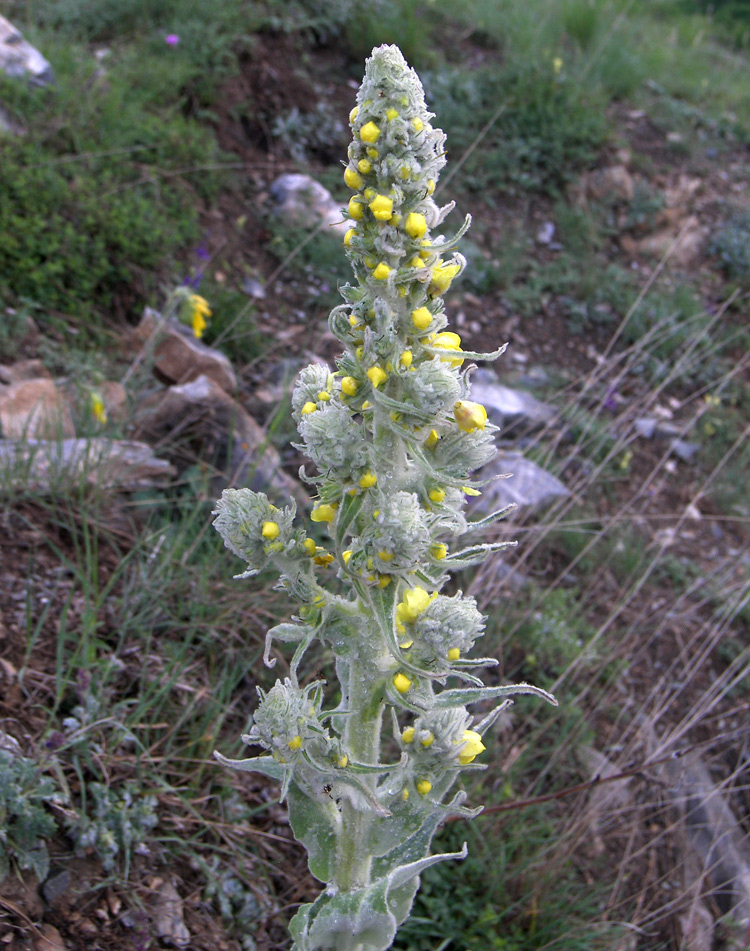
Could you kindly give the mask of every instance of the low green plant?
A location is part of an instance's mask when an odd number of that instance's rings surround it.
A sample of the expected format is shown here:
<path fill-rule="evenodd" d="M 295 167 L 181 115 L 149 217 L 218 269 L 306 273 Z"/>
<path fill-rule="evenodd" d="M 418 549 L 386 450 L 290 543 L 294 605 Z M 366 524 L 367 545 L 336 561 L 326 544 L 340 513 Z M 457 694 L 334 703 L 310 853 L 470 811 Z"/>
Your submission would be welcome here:
<path fill-rule="evenodd" d="M 440 594 L 453 572 L 477 565 L 510 543 L 460 543 L 459 538 L 495 523 L 508 508 L 471 523 L 464 517 L 465 496 L 479 491 L 470 474 L 495 456 L 494 432 L 484 407 L 471 401 L 464 360 L 492 360 L 501 354 L 468 352 L 447 325 L 442 297 L 466 263 L 455 248 L 470 219 L 451 237 L 439 230 L 451 206 L 439 208 L 432 198 L 444 159 L 444 134 L 431 126 L 420 81 L 395 45 L 374 49 L 350 117 L 353 137 L 344 179 L 353 193 L 346 212 L 351 226 L 343 239 L 357 281 L 340 289 L 345 302 L 332 310 L 328 326 L 344 347 L 336 373 L 317 363 L 298 374 L 291 405 L 304 449 L 319 471 L 304 478 L 318 490 L 310 521 L 326 529 L 328 544 L 320 546 L 297 519 L 295 505 L 278 508 L 264 494 L 245 489 L 226 489 L 217 505 L 215 525 L 228 548 L 246 563 L 245 578 L 271 565 L 280 576 L 280 586 L 299 604 L 297 616 L 267 632 L 265 660 L 271 665 L 273 640 L 298 644 L 287 677 L 262 691 L 245 744 L 261 746 L 263 755 L 243 760 L 216 759 L 233 769 L 261 773 L 280 782 L 295 835 L 307 848 L 310 871 L 327 886 L 314 903 L 302 905 L 290 926 L 297 950 L 386 951 L 409 911 L 423 871 L 445 860 L 464 857 L 466 850 L 430 855 L 430 843 L 440 824 L 450 816 L 470 818 L 478 812 L 463 805 L 467 793 L 453 790 L 462 770 L 479 770 L 485 735 L 515 694 L 533 693 L 555 703 L 549 694 L 527 684 L 486 686 L 474 671 L 496 661 L 469 656 L 485 625 L 473 598 Z M 324 645 L 334 655 L 336 687 L 299 675 L 305 653 L 313 643 Z M 485 700 L 500 704 L 473 717 L 466 706 Z M 324 583 L 335 569 L 339 584 Z"/>
<path fill-rule="evenodd" d="M 7 877 L 14 863 L 20 870 L 32 870 L 40 881 L 46 878 L 49 868 L 49 856 L 46 840 L 56 831 L 57 825 L 54 817 L 47 807 L 49 803 L 63 804 L 64 798 L 55 781 L 44 774 L 41 765 L 34 760 L 23 756 L 9 742 L 9 738 L 4 734 L 0 734 L 0 761 L 0 881 Z"/>
<path fill-rule="evenodd" d="M 711 253 L 717 255 L 729 278 L 736 281 L 745 287 L 750 286 L 750 212 L 744 211 L 735 211 L 717 230 L 711 238 L 709 249 Z"/>

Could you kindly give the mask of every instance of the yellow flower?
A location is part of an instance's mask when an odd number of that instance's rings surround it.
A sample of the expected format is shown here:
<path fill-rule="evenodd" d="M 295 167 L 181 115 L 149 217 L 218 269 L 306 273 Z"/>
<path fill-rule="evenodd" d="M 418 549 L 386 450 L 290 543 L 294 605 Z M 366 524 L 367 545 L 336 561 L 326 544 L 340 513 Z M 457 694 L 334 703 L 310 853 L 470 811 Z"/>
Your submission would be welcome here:
<path fill-rule="evenodd" d="M 375 389 L 382 384 L 387 378 L 387 373 L 381 368 L 377 366 L 373 366 L 366 371 L 366 374 Z"/>
<path fill-rule="evenodd" d="M 201 339 L 207 326 L 206 317 L 210 317 L 212 313 L 207 301 L 199 295 L 194 294 L 189 297 L 190 317 L 194 335 L 197 339 Z"/>
<path fill-rule="evenodd" d="M 261 534 L 264 539 L 271 541 L 278 537 L 280 533 L 280 527 L 275 521 L 265 521 L 262 525 Z"/>
<path fill-rule="evenodd" d="M 445 558 L 448 550 L 446 545 L 442 543 L 436 543 L 431 546 L 430 551 L 433 557 L 437 560 L 441 560 Z"/>
<path fill-rule="evenodd" d="M 356 379 L 350 376 L 344 376 L 341 381 L 341 389 L 344 394 L 349 396 L 353 396 L 356 394 L 358 387 L 358 383 Z"/>
<path fill-rule="evenodd" d="M 348 763 L 348 758 L 346 755 L 342 755 L 337 762 L 337 766 L 342 769 L 346 767 Z"/>
<path fill-rule="evenodd" d="M 96 393 L 91 393 L 90 397 L 91 409 L 92 414 L 97 422 L 102 425 L 106 424 L 107 420 L 107 415 L 105 403 L 100 394 Z"/>
<path fill-rule="evenodd" d="M 399 115 L 398 111 L 393 108 L 389 108 L 386 112 L 386 118 L 390 121 L 398 117 Z"/>
<path fill-rule="evenodd" d="M 444 501 L 446 495 L 445 491 L 439 488 L 434 488 L 429 491 L 428 496 L 431 501 L 435 503 L 440 503 Z"/>
<path fill-rule="evenodd" d="M 432 346 L 447 350 L 460 351 L 461 347 L 461 339 L 459 335 L 455 333 L 448 331 L 432 335 L 429 339 Z M 440 357 L 442 361 L 447 363 L 451 366 L 457 367 L 462 365 L 464 361 L 462 357 L 457 357 L 453 358 L 447 357 Z"/>
<path fill-rule="evenodd" d="M 369 208 L 376 219 L 382 221 L 388 221 L 391 217 L 393 213 L 393 200 L 387 197 L 379 194 L 369 203 Z"/>
<path fill-rule="evenodd" d="M 425 235 L 427 228 L 425 216 L 419 213 L 411 212 L 407 217 L 404 227 L 406 232 L 414 239 L 422 238 Z"/>
<path fill-rule="evenodd" d="M 439 440 L 439 435 L 435 429 L 431 429 L 424 443 L 425 447 L 429 449 L 434 448 Z"/>
<path fill-rule="evenodd" d="M 429 605 L 432 599 L 426 590 L 419 586 L 409 589 L 404 592 L 403 599 L 396 607 L 396 616 L 399 621 L 404 622 L 414 622 L 417 618 Z"/>
<path fill-rule="evenodd" d="M 473 761 L 477 755 L 483 752 L 486 748 L 483 743 L 481 735 L 472 730 L 465 730 L 463 736 L 463 747 L 458 757 L 460 765 L 467 765 Z"/>
<path fill-rule="evenodd" d="M 411 316 L 412 322 L 415 328 L 419 330 L 424 330 L 428 328 L 432 322 L 433 316 L 431 312 L 424 306 L 412 311 Z"/>
<path fill-rule="evenodd" d="M 330 401 L 331 397 L 329 393 L 325 390 L 318 392 L 318 400 L 321 401 L 326 402 Z"/>
<path fill-rule="evenodd" d="M 380 128 L 373 122 L 369 120 L 360 130 L 360 137 L 362 141 L 372 144 L 380 137 Z"/>
<path fill-rule="evenodd" d="M 432 783 L 428 780 L 424 779 L 417 782 L 416 785 L 417 791 L 422 795 L 426 795 L 430 792 L 432 788 Z"/>
<path fill-rule="evenodd" d="M 391 272 L 391 268 L 387 265 L 385 263 L 381 262 L 374 268 L 373 273 L 373 277 L 379 280 L 385 280 Z"/>
<path fill-rule="evenodd" d="M 341 556 L 343 561 L 345 565 L 348 565 L 350 559 L 353 553 L 352 549 L 343 551 Z"/>
<path fill-rule="evenodd" d="M 313 539 L 309 538 L 306 538 L 303 543 L 304 551 L 309 555 L 314 555 L 317 547 Z"/>
<path fill-rule="evenodd" d="M 301 415 L 307 415 L 316 412 L 317 408 L 316 404 L 311 401 L 307 401 L 303 406 L 301 410 Z"/>
<path fill-rule="evenodd" d="M 412 351 L 408 350 L 404 350 L 401 355 L 400 360 L 401 365 L 407 368 L 410 367 L 413 361 L 413 356 Z"/>
<path fill-rule="evenodd" d="M 415 734 L 415 730 L 413 726 L 408 726 L 410 727 L 405 728 L 401 735 L 402 743 L 409 744 L 413 742 Z"/>
<path fill-rule="evenodd" d="M 290 750 L 295 751 L 299 750 L 302 745 L 302 739 L 300 735 L 297 735 L 287 743 Z"/>
<path fill-rule="evenodd" d="M 367 470 L 359 480 L 359 486 L 362 488 L 367 488 L 371 487 L 375 485 L 377 481 L 377 475 Z"/>
<path fill-rule="evenodd" d="M 356 229 L 348 229 L 345 234 L 343 239 L 343 243 L 346 247 L 350 247 L 352 239 L 356 234 Z"/>
<path fill-rule="evenodd" d="M 310 516 L 311 520 L 315 522 L 330 522 L 336 517 L 336 509 L 333 505 L 326 503 L 322 503 L 314 508 Z"/>
<path fill-rule="evenodd" d="M 359 111 L 359 107 L 357 105 L 350 111 L 349 118 L 350 123 L 354 123 Z"/>
<path fill-rule="evenodd" d="M 416 132 L 421 132 L 424 127 L 424 123 L 419 117 L 415 117 L 412 121 L 412 125 Z"/>
<path fill-rule="evenodd" d="M 364 214 L 363 202 L 356 196 L 352 196 L 349 201 L 348 206 L 348 212 L 351 218 L 355 220 L 360 220 Z"/>
<path fill-rule="evenodd" d="M 365 158 L 359 160 L 357 164 L 359 172 L 363 174 L 368 174 L 372 169 L 372 164 L 370 160 Z"/>
<path fill-rule="evenodd" d="M 360 189 L 364 183 L 362 176 L 355 169 L 350 166 L 348 166 L 345 171 L 344 176 L 345 182 L 347 186 L 353 189 Z"/>
<path fill-rule="evenodd" d="M 484 430 L 487 420 L 487 413 L 485 409 L 481 404 L 469 401 L 458 401 L 454 406 L 454 414 L 458 428 L 465 432 L 472 432 L 477 429 Z"/>
<path fill-rule="evenodd" d="M 446 264 L 439 262 L 433 269 L 429 291 L 434 294 L 442 294 L 446 292 L 453 280 L 460 270 L 460 265 L 456 263 L 452 264 Z"/>
<path fill-rule="evenodd" d="M 435 738 L 433 733 L 429 730 L 426 735 L 420 739 L 420 743 L 425 749 L 430 747 L 433 743 Z"/>
<path fill-rule="evenodd" d="M 400 672 L 394 676 L 393 681 L 394 688 L 401 694 L 406 694 L 412 686 L 412 681 L 403 673 Z"/>
<path fill-rule="evenodd" d="M 316 555 L 313 559 L 314 563 L 324 567 L 326 567 L 333 563 L 334 559 L 333 555 L 327 552 L 323 552 L 322 554 Z"/>
<path fill-rule="evenodd" d="M 457 661 L 460 657 L 460 649 L 456 647 L 457 648 L 450 648 L 447 654 L 448 660 L 453 661 Z"/>

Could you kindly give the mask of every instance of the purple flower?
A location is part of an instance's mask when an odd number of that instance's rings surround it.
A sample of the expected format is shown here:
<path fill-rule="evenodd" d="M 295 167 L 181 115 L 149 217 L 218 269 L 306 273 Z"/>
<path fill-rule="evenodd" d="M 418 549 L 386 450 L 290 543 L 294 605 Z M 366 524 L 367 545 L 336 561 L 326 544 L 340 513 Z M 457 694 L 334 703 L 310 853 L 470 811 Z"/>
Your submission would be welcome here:
<path fill-rule="evenodd" d="M 603 408 L 611 412 L 615 412 L 618 405 L 617 397 L 618 393 L 616 389 L 609 391 L 605 399 L 602 404 Z"/>
<path fill-rule="evenodd" d="M 164 37 L 166 45 L 174 47 L 178 45 L 180 41 L 180 37 L 176 34 L 168 34 Z"/>
<path fill-rule="evenodd" d="M 194 252 L 197 257 L 202 261 L 206 261 L 210 260 L 210 254 L 207 248 L 203 243 L 195 248 Z"/>

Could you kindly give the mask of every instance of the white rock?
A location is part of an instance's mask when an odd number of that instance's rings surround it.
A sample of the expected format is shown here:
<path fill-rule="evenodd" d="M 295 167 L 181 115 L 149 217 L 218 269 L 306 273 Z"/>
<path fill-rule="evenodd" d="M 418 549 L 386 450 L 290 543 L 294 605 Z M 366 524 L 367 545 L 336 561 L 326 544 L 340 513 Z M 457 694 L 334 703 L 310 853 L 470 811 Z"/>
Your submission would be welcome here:
<path fill-rule="evenodd" d="M 309 176 L 301 174 L 285 174 L 276 179 L 270 187 L 270 193 L 277 205 L 278 214 L 291 225 L 303 228 L 313 228 L 319 225 L 336 234 L 344 235 L 349 227 L 348 222 L 344 220 L 340 204 L 336 202 L 326 188 Z"/>
<path fill-rule="evenodd" d="M 34 82 L 40 85 L 48 85 L 55 82 L 51 66 L 41 53 L 25 40 L 20 32 L 4 17 L 0 16 L 0 70 L 12 77 L 22 77 L 27 76 Z"/>
<path fill-rule="evenodd" d="M 520 508 L 541 508 L 556 501 L 570 496 L 569 490 L 554 476 L 518 452 L 500 451 L 493 462 L 478 472 L 478 479 L 486 479 L 495 476 L 503 476 L 482 489 L 483 495 L 471 499 L 472 509 L 492 512 L 514 502 Z"/>

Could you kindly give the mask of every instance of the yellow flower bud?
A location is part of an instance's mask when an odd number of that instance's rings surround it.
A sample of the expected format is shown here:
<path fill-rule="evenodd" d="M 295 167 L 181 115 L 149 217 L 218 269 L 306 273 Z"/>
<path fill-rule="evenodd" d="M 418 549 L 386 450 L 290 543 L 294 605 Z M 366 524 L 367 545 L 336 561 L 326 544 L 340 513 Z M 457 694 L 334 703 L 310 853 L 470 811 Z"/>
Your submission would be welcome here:
<path fill-rule="evenodd" d="M 348 229 L 345 234 L 343 239 L 343 243 L 346 247 L 350 247 L 352 239 L 356 234 L 356 229 Z"/>
<path fill-rule="evenodd" d="M 460 649 L 456 647 L 449 649 L 447 654 L 448 660 L 451 661 L 457 661 L 460 657 Z"/>
<path fill-rule="evenodd" d="M 327 503 L 323 503 L 314 508 L 310 516 L 311 520 L 315 522 L 330 522 L 336 517 L 336 508 L 332 505 Z"/>
<path fill-rule="evenodd" d="M 389 220 L 389 224 L 395 227 L 401 222 L 402 217 L 399 213 L 395 213 Z"/>
<path fill-rule="evenodd" d="M 424 443 L 425 447 L 429 449 L 434 448 L 439 440 L 439 435 L 435 429 L 431 429 Z"/>
<path fill-rule="evenodd" d="M 425 216 L 420 213 L 411 212 L 407 217 L 404 227 L 406 232 L 414 239 L 422 238 L 425 235 L 427 228 Z"/>
<path fill-rule="evenodd" d="M 324 402 L 330 401 L 331 397 L 327 391 L 323 390 L 318 393 L 318 400 Z"/>
<path fill-rule="evenodd" d="M 363 158 L 358 161 L 357 166 L 360 173 L 364 174 L 368 174 L 372 169 L 372 165 L 371 161 L 367 158 Z"/>
<path fill-rule="evenodd" d="M 422 131 L 424 127 L 424 123 L 419 117 L 415 117 L 412 121 L 412 125 L 416 132 Z"/>
<path fill-rule="evenodd" d="M 430 197 L 434 193 L 435 189 L 435 182 L 433 179 L 429 179 L 427 183 L 427 193 Z"/>
<path fill-rule="evenodd" d="M 353 396 L 356 394 L 358 387 L 358 383 L 356 379 L 349 376 L 344 376 L 341 381 L 341 389 L 344 394 L 349 396 Z"/>
<path fill-rule="evenodd" d="M 417 790 L 421 795 L 426 796 L 430 792 L 432 788 L 432 783 L 428 780 L 424 779 L 416 783 Z"/>
<path fill-rule="evenodd" d="M 406 694 L 412 686 L 412 681 L 403 673 L 400 672 L 394 676 L 393 681 L 394 688 L 401 694 Z"/>
<path fill-rule="evenodd" d="M 424 330 L 428 328 L 432 322 L 433 316 L 431 312 L 424 306 L 412 311 L 411 317 L 412 321 L 415 328 L 419 330 Z"/>
<path fill-rule="evenodd" d="M 348 214 L 355 220 L 360 220 L 364 214 L 364 207 L 362 201 L 356 196 L 352 196 L 349 201 L 348 206 Z"/>
<path fill-rule="evenodd" d="M 300 412 L 303 415 L 307 415 L 316 412 L 317 408 L 316 404 L 308 400 L 303 406 Z"/>
<path fill-rule="evenodd" d="M 362 141 L 369 143 L 374 143 L 380 137 L 380 128 L 373 122 L 369 120 L 360 130 L 360 137 Z"/>
<path fill-rule="evenodd" d="M 348 758 L 346 755 L 342 755 L 337 762 L 338 767 L 344 769 L 348 764 Z"/>
<path fill-rule="evenodd" d="M 435 503 L 440 503 L 444 501 L 445 497 L 445 491 L 439 488 L 435 488 L 429 491 L 428 496 L 431 501 Z"/>
<path fill-rule="evenodd" d="M 386 118 L 391 121 L 399 116 L 399 114 L 397 110 L 393 108 L 389 108 L 386 112 Z"/>
<path fill-rule="evenodd" d="M 393 560 L 395 556 L 393 553 L 384 550 L 378 552 L 378 557 L 382 560 L 388 562 Z"/>
<path fill-rule="evenodd" d="M 369 202 L 369 207 L 374 217 L 380 221 L 388 221 L 391 217 L 393 213 L 393 201 L 386 196 L 378 194 Z"/>
<path fill-rule="evenodd" d="M 361 407 L 363 411 L 368 409 L 370 408 L 372 404 L 367 400 L 366 400 L 362 403 L 362 407 Z"/>
<path fill-rule="evenodd" d="M 488 418 L 486 410 L 481 404 L 469 401 L 458 401 L 454 406 L 454 416 L 459 429 L 465 432 L 472 432 L 477 429 L 484 430 Z"/>
<path fill-rule="evenodd" d="M 264 539 L 271 541 L 278 537 L 280 530 L 279 525 L 273 521 L 265 521 L 262 525 L 261 534 Z"/>
<path fill-rule="evenodd" d="M 414 643 L 413 639 L 409 639 L 399 643 L 399 647 L 404 650 L 409 649 Z M 398 632 L 403 634 L 403 625 L 401 625 L 402 630 Z M 398 628 L 398 621 L 397 626 Z"/>
<path fill-rule="evenodd" d="M 91 407 L 92 414 L 98 423 L 102 425 L 106 424 L 108 418 L 104 401 L 99 393 L 92 393 L 90 397 Z"/>
<path fill-rule="evenodd" d="M 433 743 L 435 738 L 433 732 L 429 731 L 426 736 L 422 737 L 420 740 L 420 744 L 425 748 L 429 748 Z"/>
<path fill-rule="evenodd" d="M 437 560 L 441 560 L 445 558 L 447 554 L 447 546 L 442 543 L 435 543 L 430 549 L 430 553 L 432 554 L 433 558 Z"/>
<path fill-rule="evenodd" d="M 290 750 L 295 751 L 299 750 L 302 746 L 302 739 L 300 735 L 297 735 L 287 743 Z"/>
<path fill-rule="evenodd" d="M 366 374 L 375 389 L 382 384 L 387 378 L 387 373 L 381 368 L 377 366 L 373 366 L 366 371 Z"/>
<path fill-rule="evenodd" d="M 368 470 L 359 480 L 359 486 L 362 488 L 367 488 L 371 487 L 376 484 L 377 480 L 377 475 L 369 471 Z"/>
<path fill-rule="evenodd" d="M 416 255 L 407 262 L 408 266 L 415 268 L 423 267 L 424 263 L 423 259 L 418 255 Z"/>
<path fill-rule="evenodd" d="M 364 181 L 358 171 L 357 171 L 349 165 L 345 171 L 344 176 L 345 182 L 347 186 L 353 189 L 360 189 L 364 183 Z"/>
<path fill-rule="evenodd" d="M 466 765 L 472 762 L 476 756 L 483 752 L 486 748 L 483 743 L 481 735 L 472 730 L 466 730 L 463 735 L 463 747 L 458 757 L 460 765 Z"/>
<path fill-rule="evenodd" d="M 402 743 L 409 744 L 413 742 L 415 735 L 415 730 L 413 726 L 408 726 L 410 727 L 405 728 L 401 735 Z"/>
<path fill-rule="evenodd" d="M 369 158 L 373 160 L 377 159 L 379 157 L 379 153 L 377 149 L 370 147 L 366 149 L 366 153 Z"/>
<path fill-rule="evenodd" d="M 382 589 L 386 587 L 390 584 L 392 579 L 389 575 L 378 575 L 378 587 Z"/>
<path fill-rule="evenodd" d="M 373 277 L 379 280 L 385 280 L 391 272 L 391 268 L 387 265 L 385 263 L 381 262 L 374 268 L 373 273 Z"/>
<path fill-rule="evenodd" d="M 481 496 L 482 492 L 471 487 L 463 486 L 462 490 L 466 495 L 474 497 Z"/>
<path fill-rule="evenodd" d="M 401 794 L 401 797 L 403 801 L 407 801 L 409 797 L 409 790 L 404 788 Z"/>
<path fill-rule="evenodd" d="M 352 549 L 343 551 L 341 556 L 343 561 L 345 565 L 348 565 L 353 553 Z"/>
<path fill-rule="evenodd" d="M 401 365 L 405 367 L 410 367 L 413 361 L 413 354 L 411 350 L 406 350 L 401 353 L 400 361 Z"/>
<path fill-rule="evenodd" d="M 303 547 L 308 555 L 314 555 L 317 547 L 313 539 L 309 538 L 306 538 L 303 543 Z"/>
<path fill-rule="evenodd" d="M 376 197 L 377 193 L 376 189 L 372 188 L 373 187 L 368 187 L 364 192 L 364 197 L 368 203 Z"/>
<path fill-rule="evenodd" d="M 349 118 L 350 123 L 354 123 L 359 111 L 359 107 L 357 105 L 350 111 Z"/>

